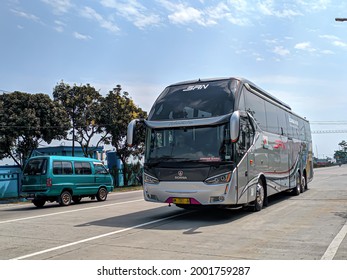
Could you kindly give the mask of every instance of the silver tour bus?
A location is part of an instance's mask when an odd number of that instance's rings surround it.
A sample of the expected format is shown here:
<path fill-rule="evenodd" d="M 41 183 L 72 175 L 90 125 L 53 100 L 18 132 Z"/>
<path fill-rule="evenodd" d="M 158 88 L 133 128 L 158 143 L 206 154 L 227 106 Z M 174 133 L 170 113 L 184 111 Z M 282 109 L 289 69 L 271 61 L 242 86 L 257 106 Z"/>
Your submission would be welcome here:
<path fill-rule="evenodd" d="M 131 146 L 136 133 L 136 124 L 140 122 L 146 126 L 145 153 L 143 181 L 144 197 L 146 201 L 174 204 L 183 208 L 195 206 L 215 206 L 224 207 L 247 206 L 257 212 L 267 205 L 269 196 L 284 191 L 290 191 L 296 196 L 307 189 L 307 185 L 313 177 L 312 142 L 309 122 L 293 112 L 289 106 L 246 79 L 238 78 L 220 78 L 182 82 L 166 87 L 155 102 L 146 120 L 135 119 L 128 124 L 127 142 Z"/>

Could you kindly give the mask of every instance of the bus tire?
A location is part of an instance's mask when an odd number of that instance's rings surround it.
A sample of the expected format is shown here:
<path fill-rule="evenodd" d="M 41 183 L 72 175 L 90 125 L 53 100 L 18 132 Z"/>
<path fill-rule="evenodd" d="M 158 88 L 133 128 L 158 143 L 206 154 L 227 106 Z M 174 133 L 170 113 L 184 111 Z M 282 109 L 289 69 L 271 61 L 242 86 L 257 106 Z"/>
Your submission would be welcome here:
<path fill-rule="evenodd" d="M 105 187 L 101 187 L 101 189 L 100 187 L 96 195 L 97 201 L 105 201 L 107 199 L 107 195 L 108 193 L 106 188 Z"/>
<path fill-rule="evenodd" d="M 264 204 L 265 196 L 265 188 L 264 183 L 262 179 L 259 179 L 256 188 L 256 197 L 254 203 L 254 212 L 258 212 L 259 211 L 263 208 Z"/>
<path fill-rule="evenodd" d="M 301 176 L 300 187 L 300 192 L 302 193 L 307 189 L 306 180 L 305 176 L 303 175 Z"/>
<path fill-rule="evenodd" d="M 292 190 L 292 195 L 297 196 L 299 195 L 302 189 L 301 182 L 301 177 L 302 177 L 298 171 L 295 179 L 295 184 L 296 184 L 294 188 Z"/>
<path fill-rule="evenodd" d="M 70 192 L 66 190 L 64 191 L 60 194 L 59 200 L 59 204 L 62 206 L 66 206 L 70 205 L 72 200 L 72 196 Z"/>
<path fill-rule="evenodd" d="M 43 207 L 46 201 L 42 199 L 35 199 L 34 198 L 33 203 L 36 207 L 41 208 Z"/>
<path fill-rule="evenodd" d="M 302 182 L 303 186 L 302 184 L 303 188 L 303 192 L 304 191 L 308 190 L 307 178 L 306 173 L 305 171 L 302 179 L 303 181 Z"/>

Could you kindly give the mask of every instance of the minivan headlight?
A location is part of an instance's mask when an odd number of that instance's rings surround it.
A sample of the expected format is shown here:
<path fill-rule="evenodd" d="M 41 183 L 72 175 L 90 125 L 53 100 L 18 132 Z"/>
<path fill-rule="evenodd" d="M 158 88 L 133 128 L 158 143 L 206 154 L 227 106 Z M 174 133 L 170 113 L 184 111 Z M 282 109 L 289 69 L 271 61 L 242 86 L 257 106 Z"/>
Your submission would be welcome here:
<path fill-rule="evenodd" d="M 221 184 L 230 182 L 231 176 L 231 172 L 227 172 L 219 175 L 208 178 L 204 181 L 207 184 Z"/>
<path fill-rule="evenodd" d="M 144 183 L 153 184 L 158 184 L 159 182 L 160 181 L 156 178 L 145 173 L 144 174 Z"/>

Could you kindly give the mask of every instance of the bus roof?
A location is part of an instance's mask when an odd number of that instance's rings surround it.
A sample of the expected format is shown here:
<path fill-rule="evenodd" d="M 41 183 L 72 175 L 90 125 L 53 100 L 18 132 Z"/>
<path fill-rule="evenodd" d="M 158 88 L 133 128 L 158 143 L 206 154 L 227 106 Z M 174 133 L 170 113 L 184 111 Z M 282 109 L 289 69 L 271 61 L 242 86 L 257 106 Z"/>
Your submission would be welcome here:
<path fill-rule="evenodd" d="M 168 87 L 180 86 L 179 85 L 191 84 L 209 82 L 213 81 L 230 80 L 237 80 L 239 81 L 243 84 L 250 90 L 254 92 L 258 93 L 258 95 L 262 95 L 283 106 L 289 110 L 291 111 L 291 107 L 287 104 L 277 98 L 259 87 L 252 82 L 244 78 L 240 77 L 221 77 L 217 78 L 211 78 L 203 79 L 189 80 L 172 84 Z"/>

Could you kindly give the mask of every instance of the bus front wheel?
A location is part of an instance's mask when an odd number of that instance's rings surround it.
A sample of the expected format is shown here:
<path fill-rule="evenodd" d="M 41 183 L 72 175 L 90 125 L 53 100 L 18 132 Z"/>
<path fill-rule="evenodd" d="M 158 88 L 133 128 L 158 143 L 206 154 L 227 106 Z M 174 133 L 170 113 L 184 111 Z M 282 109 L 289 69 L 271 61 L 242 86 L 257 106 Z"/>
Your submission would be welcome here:
<path fill-rule="evenodd" d="M 256 197 L 254 203 L 254 212 L 258 212 L 259 211 L 263 208 L 265 199 L 265 189 L 263 181 L 260 178 L 256 187 Z"/>

